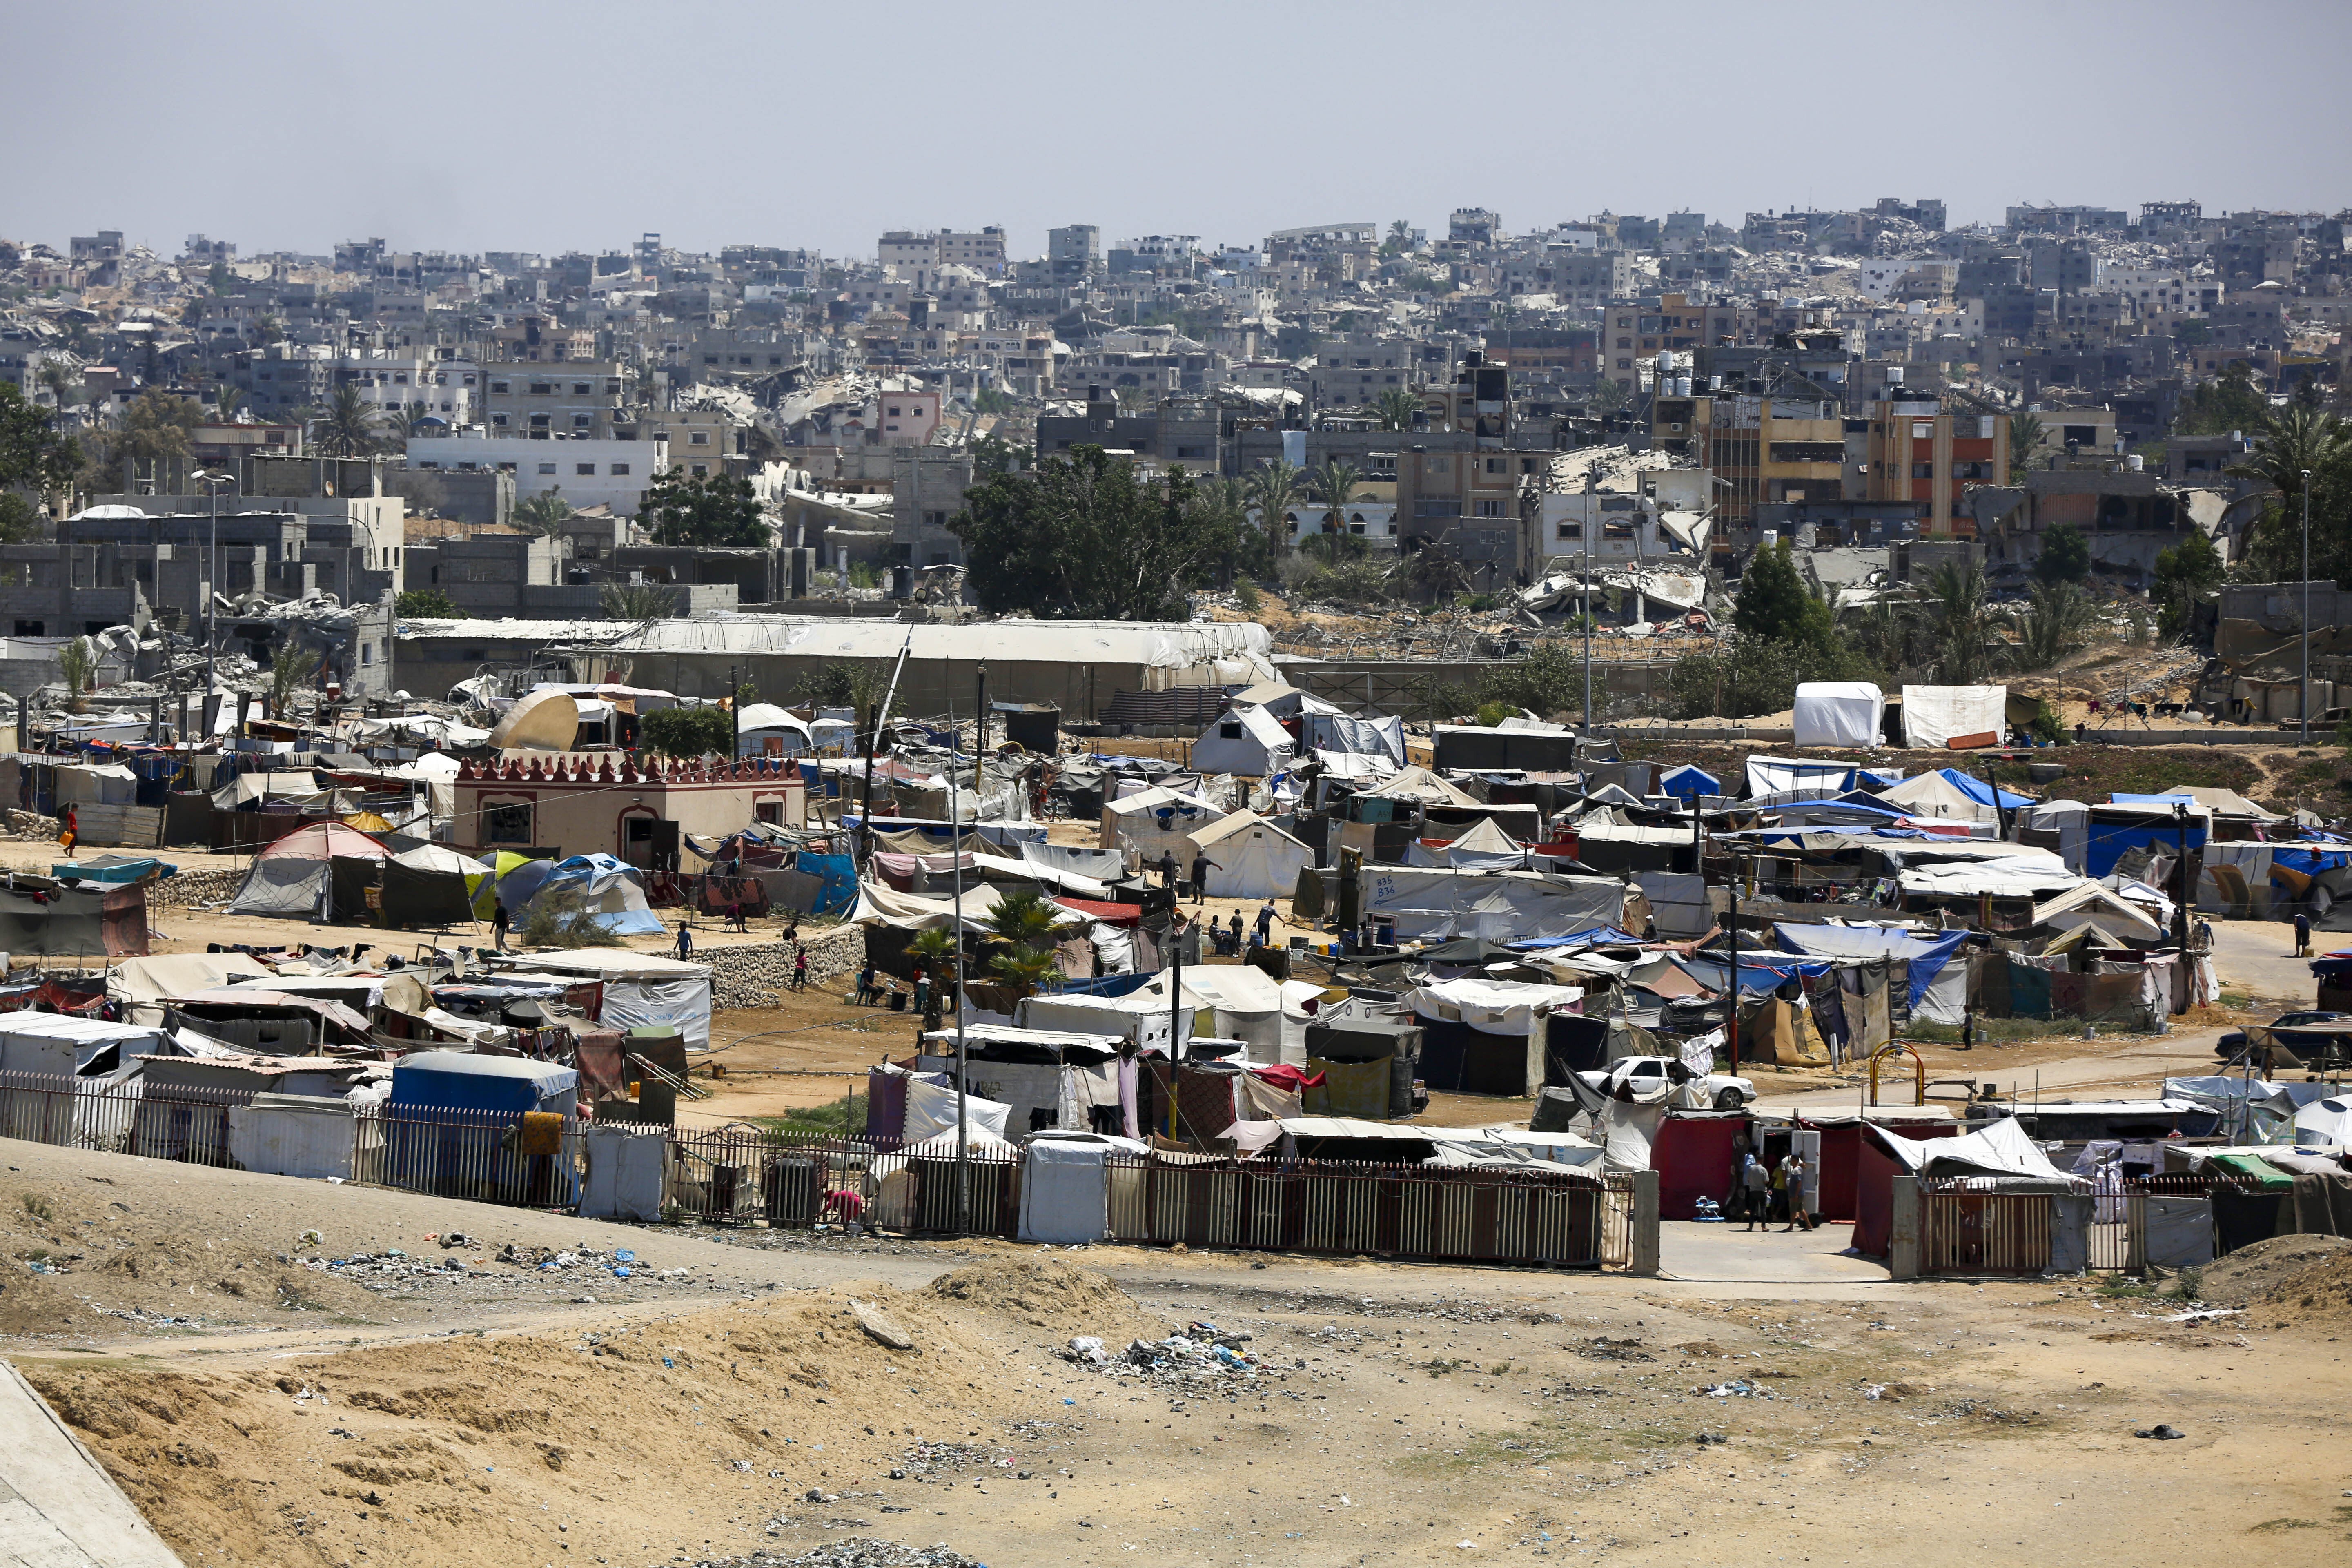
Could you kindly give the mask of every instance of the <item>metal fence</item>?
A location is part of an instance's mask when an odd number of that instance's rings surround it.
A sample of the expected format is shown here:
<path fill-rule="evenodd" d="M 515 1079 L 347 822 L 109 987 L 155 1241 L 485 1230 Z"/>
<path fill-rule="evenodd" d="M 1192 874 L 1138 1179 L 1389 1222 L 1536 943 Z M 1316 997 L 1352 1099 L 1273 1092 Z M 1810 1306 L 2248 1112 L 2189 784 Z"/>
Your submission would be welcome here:
<path fill-rule="evenodd" d="M 2150 1199 L 2207 1199 L 2216 1186 L 2242 1186 L 2231 1173 L 2208 1170 L 2106 1183 L 2074 1193 L 2005 1190 L 2001 1182 L 1981 1178 L 1937 1178 L 1919 1181 L 1919 1273 L 1923 1276 L 2032 1276 L 2051 1271 L 2056 1259 L 2060 1217 L 2056 1201 L 2072 1196 L 2088 1206 L 2082 1252 L 2084 1268 L 2093 1273 L 2142 1274 L 2149 1268 Z"/>
<path fill-rule="evenodd" d="M 1517 1170 L 1113 1153 L 1106 1159 L 1108 1240 L 1368 1256 L 1406 1260 L 1624 1268 L 1633 1261 L 1635 1173 L 1587 1176 Z M 565 1211 L 580 1207 L 592 1158 L 586 1124 L 498 1111 L 356 1107 L 328 1099 L 304 1110 L 279 1097 L 258 1108 L 245 1092 L 144 1082 L 89 1083 L 46 1075 L 0 1074 L 0 1137 L 163 1160 L 370 1184 L 470 1201 Z M 1022 1167 L 1017 1152 L 995 1146 L 960 1163 L 922 1143 L 902 1148 L 858 1138 L 797 1136 L 736 1124 L 663 1130 L 662 1218 L 801 1229 L 853 1213 L 877 1230 L 915 1235 L 1020 1235 Z M 851 1194 L 856 1204 L 834 1205 L 835 1193 Z"/>

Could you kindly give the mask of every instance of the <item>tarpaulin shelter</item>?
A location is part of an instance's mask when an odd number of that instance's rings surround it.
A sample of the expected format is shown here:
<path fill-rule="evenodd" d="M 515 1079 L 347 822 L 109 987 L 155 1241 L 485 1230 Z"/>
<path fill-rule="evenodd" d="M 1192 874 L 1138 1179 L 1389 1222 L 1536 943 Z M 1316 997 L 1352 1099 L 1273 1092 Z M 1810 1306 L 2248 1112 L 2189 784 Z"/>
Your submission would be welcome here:
<path fill-rule="evenodd" d="M 1852 763 L 1805 759 L 1750 756 L 1744 766 L 1746 793 L 1750 799 L 1832 799 L 1853 788 L 1855 770 Z"/>
<path fill-rule="evenodd" d="M 444 845 L 428 843 L 392 855 L 384 877 L 387 923 L 422 923 L 392 920 L 393 891 L 395 882 L 394 865 L 402 868 L 401 885 L 406 886 L 430 877 L 440 882 L 445 892 L 435 897 L 446 903 L 446 879 L 452 875 L 459 879 L 460 903 L 467 912 L 454 915 L 453 921 L 491 918 L 494 878 L 488 867 Z"/>
<path fill-rule="evenodd" d="M 1010 1108 L 1003 1123 L 1013 1136 L 1052 1129 L 1083 1131 L 1094 1130 L 1097 1113 L 1106 1114 L 1118 1128 L 1129 1125 L 1134 1094 L 1131 1079 L 1122 1091 L 1120 1051 L 1128 1042 L 1119 1035 L 1071 1033 L 975 1023 L 963 1029 L 966 1092 Z M 949 1030 L 925 1035 L 914 1066 L 919 1074 L 954 1073 L 956 1032 Z"/>
<path fill-rule="evenodd" d="M 1528 851 L 1510 837 L 1491 818 L 1483 818 L 1436 848 L 1428 841 L 1416 839 L 1409 849 L 1410 864 L 1419 867 L 1438 867 L 1475 871 L 1523 869 L 1528 866 Z"/>
<path fill-rule="evenodd" d="M 395 1184 L 446 1195 L 482 1196 L 486 1190 L 508 1200 L 569 1205 L 575 1198 L 572 1165 L 561 1139 L 576 1126 L 577 1070 L 528 1058 L 446 1051 L 411 1052 L 394 1064 L 387 1109 L 386 1175 Z"/>
<path fill-rule="evenodd" d="M 1197 852 L 1213 862 L 1206 877 L 1209 896 L 1241 899 L 1269 899 L 1286 895 L 1296 887 L 1300 868 L 1316 864 L 1316 855 L 1306 844 L 1254 813 L 1243 811 L 1193 828 L 1190 836 Z"/>
<path fill-rule="evenodd" d="M 506 968 L 529 974 L 575 977 L 601 982 L 602 994 L 598 1022 L 621 1030 L 667 1026 L 677 1028 L 688 1051 L 708 1050 L 710 1037 L 712 972 L 709 966 L 670 959 L 653 953 L 607 948 L 585 948 L 512 956 L 505 961 Z"/>
<path fill-rule="evenodd" d="M 1891 1233 L 1893 1177 L 1901 1174 L 2007 1178 L 2087 1191 L 2087 1185 L 2058 1171 L 2013 1118 L 2001 1118 L 1969 1133 L 1948 1137 L 1916 1138 L 1902 1136 L 1873 1123 L 1863 1124 L 1857 1171 L 1853 1247 L 1864 1256 L 1887 1257 Z"/>
<path fill-rule="evenodd" d="M 1407 758 L 1402 719 L 1396 716 L 1360 719 L 1336 712 L 1309 712 L 1300 716 L 1300 733 L 1307 748 L 1318 752 L 1369 758 L 1396 769 L 1405 765 Z"/>
<path fill-rule="evenodd" d="M 161 1025 L 163 1021 L 163 999 L 206 991 L 246 977 L 268 977 L 272 971 L 243 952 L 222 952 L 140 956 L 108 969 L 107 995 L 132 1024 Z"/>
<path fill-rule="evenodd" d="M 2178 800 L 2118 800 L 2091 806 L 2084 844 L 2083 874 L 2094 879 L 2107 878 L 2126 854 L 2134 849 L 2150 849 L 2172 858 L 2184 849 L 2192 854 L 2204 847 L 2210 822 L 2210 813 L 2184 798 Z M 2273 847 L 2273 870 L 2292 861 L 2283 846 Z M 2176 807 L 2186 808 L 2177 816 Z"/>
<path fill-rule="evenodd" d="M 1613 878 L 1555 876 L 1530 872 L 1482 873 L 1451 869 L 1366 866 L 1360 893 L 1365 916 L 1391 921 L 1398 937 L 1408 940 L 1467 936 L 1499 942 L 1570 937 L 1598 928 L 1622 928 L 1629 902 L 1628 885 Z"/>
<path fill-rule="evenodd" d="M 377 911 L 383 925 L 404 930 L 436 929 L 470 922 L 478 918 L 475 909 L 475 888 L 488 888 L 487 869 L 442 846 L 428 845 L 386 858 L 381 867 Z"/>
<path fill-rule="evenodd" d="M 1838 1112 L 1805 1113 L 1797 1119 L 1800 1125 L 1818 1131 L 1815 1212 L 1823 1220 L 1846 1223 L 1856 1218 L 1864 1123 L 1885 1127 L 1914 1141 L 1956 1137 L 1963 1131 L 1941 1107 L 1871 1108 Z"/>
<path fill-rule="evenodd" d="M 1402 998 L 1423 1026 L 1422 1079 L 1432 1089 L 1500 1096 L 1533 1096 L 1545 1083 L 1546 1020 L 1554 1012 L 1577 1010 L 1585 993 L 1581 987 L 1466 978 L 1423 984 Z"/>
<path fill-rule="evenodd" d="M 1222 819 L 1229 812 L 1206 799 L 1153 785 L 1127 797 L 1106 804 L 1103 809 L 1099 842 L 1103 847 L 1136 853 L 1148 861 L 1157 859 L 1163 852 L 1173 854 L 1180 863 L 1188 863 L 1192 847 L 1192 831 Z"/>
<path fill-rule="evenodd" d="M 1663 794 L 1686 800 L 1695 800 L 1703 796 L 1719 796 L 1722 793 L 1722 783 L 1713 775 L 1693 765 L 1686 764 L 1666 771 L 1658 781 L 1658 788 Z"/>
<path fill-rule="evenodd" d="M 366 918 L 364 900 L 355 908 L 342 908 L 337 897 L 335 861 L 362 862 L 370 871 L 366 882 L 373 885 L 374 870 L 390 854 L 381 842 L 340 822 L 328 821 L 299 827 L 261 849 L 230 907 L 232 913 L 316 919 L 322 921 Z M 347 872 L 344 879 L 347 892 L 354 879 Z"/>
<path fill-rule="evenodd" d="M 1974 778 L 1955 769 L 1938 769 L 1921 773 L 1882 791 L 1877 797 L 1879 803 L 1915 818 L 1990 823 L 1998 820 L 1994 792 Z M 1999 807 L 2018 811 L 2036 804 L 2029 797 L 2001 790 L 1998 795 Z"/>
<path fill-rule="evenodd" d="M 1941 1024 L 1958 1025 L 1963 1020 L 1967 1001 L 1967 965 L 1952 962 L 1969 937 L 1965 930 L 1919 935 L 1895 926 L 1775 923 L 1776 935 L 1783 950 L 1810 956 L 1855 959 L 1902 958 L 1907 963 L 1908 990 L 1906 1003 L 1913 1016 Z"/>
<path fill-rule="evenodd" d="M 666 929 L 651 910 L 645 894 L 642 871 L 609 854 L 594 853 L 569 858 L 553 865 L 532 897 L 532 903 L 548 897 L 572 899 L 600 929 L 620 934 L 659 934 Z"/>
<path fill-rule="evenodd" d="M 1905 685 L 1902 689 L 1903 721 L 1906 746 L 1912 749 L 1945 750 L 1952 741 L 1988 734 L 1997 738 L 2006 731 L 2007 689 L 2005 686 L 1976 686 L 1963 687 Z"/>
<path fill-rule="evenodd" d="M 1874 749 L 1882 743 L 1885 700 L 1882 690 L 1871 682 L 1809 682 L 1797 684 L 1794 696 L 1792 743 L 1801 748 Z"/>
<path fill-rule="evenodd" d="M 52 956 L 104 954 L 109 957 L 139 956 L 148 952 L 147 901 L 144 884 L 114 887 L 94 886 L 89 890 L 63 887 L 38 896 L 29 889 L 0 889 L 0 952 Z"/>
<path fill-rule="evenodd" d="M 1282 771 L 1293 762 L 1297 744 L 1280 721 L 1264 708 L 1235 705 L 1208 723 L 1191 748 L 1192 765 L 1203 772 L 1262 778 Z"/>

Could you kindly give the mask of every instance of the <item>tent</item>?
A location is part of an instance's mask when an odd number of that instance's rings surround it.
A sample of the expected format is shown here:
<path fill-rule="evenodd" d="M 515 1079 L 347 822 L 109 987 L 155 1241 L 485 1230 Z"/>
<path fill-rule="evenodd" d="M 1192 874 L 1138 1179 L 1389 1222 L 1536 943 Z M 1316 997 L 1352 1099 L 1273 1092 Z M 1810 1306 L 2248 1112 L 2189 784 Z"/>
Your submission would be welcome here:
<path fill-rule="evenodd" d="M 1221 898 L 1265 899 L 1287 896 L 1297 886 L 1298 870 L 1316 864 L 1316 854 L 1299 840 L 1253 813 L 1243 811 L 1193 829 L 1190 837 L 1199 851 L 1213 863 L 1206 879 L 1209 895 Z"/>
<path fill-rule="evenodd" d="M 1190 835 L 1194 828 L 1215 822 L 1227 815 L 1224 809 L 1204 799 L 1156 785 L 1104 805 L 1099 841 L 1101 847 L 1139 853 L 1146 860 L 1155 860 L 1164 852 L 1173 854 L 1180 862 L 1189 860 L 1192 847 Z"/>
<path fill-rule="evenodd" d="M 157 955 L 131 959 L 108 970 L 107 994 L 130 1023 L 160 1026 L 163 1021 L 163 999 L 210 990 L 246 977 L 268 977 L 272 972 L 247 954 L 233 952 Z"/>
<path fill-rule="evenodd" d="M 665 928 L 647 904 L 641 870 L 608 854 L 595 853 L 572 857 L 554 864 L 531 900 L 569 896 L 593 917 L 600 929 L 621 934 L 661 934 Z"/>
<path fill-rule="evenodd" d="M 1623 927 L 1629 886 L 1615 878 L 1556 876 L 1528 872 L 1486 873 L 1458 870 L 1381 866 L 1367 868 L 1361 891 L 1366 916 L 1390 919 L 1399 938 L 1409 940 L 1471 936 L 1496 942 L 1570 937 L 1594 929 Z"/>
<path fill-rule="evenodd" d="M 575 1068 L 524 1058 L 438 1050 L 409 1053 L 394 1064 L 386 1110 L 386 1180 L 394 1184 L 446 1195 L 568 1206 L 576 1199 L 573 1163 L 561 1138 L 575 1129 L 579 1075 Z"/>
<path fill-rule="evenodd" d="M 1875 683 L 1857 682 L 1801 682 L 1795 688 L 1792 743 L 1801 748 L 1877 748 L 1882 742 L 1885 697 Z"/>
<path fill-rule="evenodd" d="M 487 910 L 489 877 L 484 866 L 444 846 L 428 844 L 388 857 L 383 864 L 378 910 L 383 925 L 402 929 L 443 929 L 488 916 L 477 910 L 478 898 Z"/>
<path fill-rule="evenodd" d="M 1912 749 L 1945 750 L 1953 740 L 1989 734 L 1998 737 L 2006 731 L 2007 689 L 2005 686 L 1942 687 L 1905 685 L 1902 689 L 1905 745 Z"/>
<path fill-rule="evenodd" d="M 1409 847 L 1410 865 L 1484 871 L 1525 869 L 1528 864 L 1528 851 L 1501 829 L 1492 818 L 1483 818 L 1436 850 L 1417 840 Z"/>
<path fill-rule="evenodd" d="M 1402 768 L 1407 759 L 1402 719 L 1396 716 L 1359 719 L 1334 712 L 1311 712 L 1301 717 L 1301 736 L 1307 748 L 1317 752 L 1370 758 L 1391 767 Z"/>
<path fill-rule="evenodd" d="M 1722 784 L 1714 776 L 1693 765 L 1685 765 L 1669 770 L 1659 778 L 1658 787 L 1663 794 L 1686 800 L 1722 794 Z"/>
<path fill-rule="evenodd" d="M 1745 763 L 1746 792 L 1750 798 L 1784 797 L 1794 799 L 1833 798 L 1853 787 L 1855 770 L 1851 763 L 1751 755 Z"/>
<path fill-rule="evenodd" d="M 1952 962 L 1969 935 L 1964 930 L 1921 936 L 1898 928 L 1874 925 L 1809 924 L 1776 921 L 1775 931 L 1783 951 L 1812 956 L 1859 959 L 1903 958 L 1907 961 L 1909 986 L 1906 1005 L 1915 1016 L 1941 1024 L 1958 1025 L 1963 1021 L 1967 999 L 1967 964 Z"/>
<path fill-rule="evenodd" d="M 1297 743 L 1277 720 L 1264 708 L 1237 706 L 1229 708 L 1202 731 L 1191 749 L 1192 766 L 1202 771 L 1265 778 L 1290 765 Z"/>
<path fill-rule="evenodd" d="M 390 853 L 379 841 L 340 822 L 314 823 L 289 833 L 261 850 L 230 906 L 232 913 L 310 918 L 324 921 L 366 919 L 365 902 L 352 898 L 360 881 L 355 872 L 363 865 L 368 870 L 365 884 L 373 884 L 373 871 Z M 342 898 L 336 896 L 337 862 L 344 862 Z"/>
<path fill-rule="evenodd" d="M 2055 833 L 2058 837 L 2057 852 L 2069 869 L 2080 874 L 2084 868 L 2090 806 L 2084 803 L 2063 799 L 2054 799 L 2029 806 L 2021 825 L 2026 829 L 2042 833 Z"/>
<path fill-rule="evenodd" d="M 709 966 L 682 962 L 652 953 L 609 948 L 581 949 L 517 955 L 505 960 L 506 968 L 533 975 L 558 975 L 601 982 L 604 994 L 598 1021 L 616 1029 L 667 1026 L 678 1027 L 689 1051 L 708 1050 L 710 1037 L 712 973 Z"/>
<path fill-rule="evenodd" d="M 1108 1156 L 1114 1152 L 1148 1154 L 1150 1146 L 1132 1139 L 1064 1133 L 1033 1139 L 1024 1151 L 1021 1182 L 1018 1239 L 1060 1245 L 1097 1243 L 1110 1235 Z"/>
<path fill-rule="evenodd" d="M 1877 796 L 1878 802 L 1916 818 L 1991 823 L 1997 820 L 1996 798 L 2000 808 L 2017 812 L 2037 804 L 2029 797 L 2003 790 L 1998 792 L 1965 773 L 1948 768 L 1932 770 L 1891 786 Z"/>
<path fill-rule="evenodd" d="M 461 880 L 463 902 L 469 913 L 456 916 L 457 920 L 490 918 L 495 879 L 490 869 L 478 859 L 463 855 L 445 845 L 427 843 L 391 856 L 386 873 L 386 903 L 389 915 L 394 875 L 390 867 L 396 865 L 418 878 L 428 876 L 445 879 L 453 875 Z"/>
<path fill-rule="evenodd" d="M 1501 1096 L 1533 1096 L 1545 1083 L 1546 1020 L 1555 1012 L 1576 1011 L 1585 993 L 1581 987 L 1468 978 L 1424 984 L 1402 998 L 1423 1026 L 1422 1079 L 1433 1089 Z"/>

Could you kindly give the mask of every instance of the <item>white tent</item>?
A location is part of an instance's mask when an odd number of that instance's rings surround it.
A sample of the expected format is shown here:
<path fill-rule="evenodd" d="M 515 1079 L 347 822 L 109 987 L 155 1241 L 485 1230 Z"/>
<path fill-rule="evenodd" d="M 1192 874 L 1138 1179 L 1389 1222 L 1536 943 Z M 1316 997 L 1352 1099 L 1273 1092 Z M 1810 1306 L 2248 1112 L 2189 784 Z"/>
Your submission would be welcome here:
<path fill-rule="evenodd" d="M 1213 863 L 1206 879 L 1209 895 L 1222 898 L 1265 899 L 1288 896 L 1297 887 L 1299 870 L 1316 864 L 1315 854 L 1304 843 L 1253 813 L 1243 811 L 1193 830 L 1190 837 L 1199 851 Z"/>
<path fill-rule="evenodd" d="M 1174 854 L 1180 862 L 1189 860 L 1192 849 L 1191 833 L 1228 815 L 1223 808 L 1204 799 L 1156 786 L 1104 805 L 1099 842 L 1103 847 L 1139 853 L 1146 860 L 1157 859 L 1163 851 Z"/>
<path fill-rule="evenodd" d="M 1932 770 L 1902 782 L 1880 793 L 1879 802 L 1914 817 L 1968 822 L 1994 822 L 1997 818 L 1996 807 L 1974 799 L 1938 771 Z"/>
<path fill-rule="evenodd" d="M 1297 744 L 1280 722 L 1264 708 L 1234 706 L 1210 723 L 1194 742 L 1191 754 L 1192 765 L 1201 772 L 1266 777 L 1290 765 Z"/>
<path fill-rule="evenodd" d="M 1912 749 L 1946 749 L 1951 740 L 1973 735 L 2006 732 L 2006 686 L 1943 687 L 1906 685 L 1902 689 L 1905 744 Z"/>
<path fill-rule="evenodd" d="M 2294 1142 L 2307 1147 L 2330 1148 L 2352 1145 L 2352 1098 L 2330 1097 L 2312 1101 L 2297 1110 L 2294 1118 Z"/>
<path fill-rule="evenodd" d="M 1877 685 L 1869 682 L 1800 683 L 1795 689 L 1792 743 L 1801 748 L 1875 748 L 1881 744 L 1885 698 Z"/>
<path fill-rule="evenodd" d="M 1851 763 L 1792 758 L 1779 758 L 1758 755 L 1746 759 L 1746 794 L 1752 799 L 1767 797 L 1795 799 L 1827 798 L 1841 795 L 1850 787 L 1854 770 Z"/>
<path fill-rule="evenodd" d="M 712 970 L 707 965 L 681 962 L 653 953 L 616 949 L 584 948 L 524 955 L 507 961 L 509 967 L 539 973 L 584 976 L 603 982 L 603 1005 L 598 1021 L 624 1030 L 638 1026 L 674 1026 L 679 1029 L 688 1051 L 708 1051 L 710 1042 Z"/>
<path fill-rule="evenodd" d="M 1417 839 L 1410 846 L 1408 864 L 1470 870 L 1524 869 L 1528 864 L 1528 851 L 1496 825 L 1492 818 L 1483 818 L 1439 849 L 1432 849 Z"/>
<path fill-rule="evenodd" d="M 1302 716 L 1300 732 L 1307 748 L 1314 751 L 1376 758 L 1393 767 L 1403 767 L 1407 759 L 1402 719 L 1395 716 L 1359 719 L 1338 713 L 1311 713 Z"/>
<path fill-rule="evenodd" d="M 2084 870 L 2090 806 L 2083 802 L 2055 798 L 2026 808 L 2022 826 L 2028 829 L 2057 832 L 2059 838 L 2058 853 L 2069 869 L 2081 873 Z"/>

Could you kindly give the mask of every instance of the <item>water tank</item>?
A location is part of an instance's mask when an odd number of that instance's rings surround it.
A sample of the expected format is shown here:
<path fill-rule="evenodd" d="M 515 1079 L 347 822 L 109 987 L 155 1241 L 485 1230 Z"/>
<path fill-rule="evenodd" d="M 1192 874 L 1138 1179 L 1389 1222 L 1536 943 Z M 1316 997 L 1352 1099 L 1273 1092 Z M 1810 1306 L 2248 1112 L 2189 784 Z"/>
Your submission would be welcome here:
<path fill-rule="evenodd" d="M 893 566 L 891 570 L 889 598 L 896 601 L 909 601 L 912 597 L 914 583 L 914 569 L 910 566 Z"/>
<path fill-rule="evenodd" d="M 2136 473 L 2143 471 L 2144 466 L 2144 457 L 2140 454 L 2131 454 L 2128 458 L 2128 466 L 2129 471 Z"/>
<path fill-rule="evenodd" d="M 1693 379 L 1687 376 L 1677 377 L 1675 384 L 1675 395 L 1679 397 L 1690 397 L 1693 394 Z"/>
<path fill-rule="evenodd" d="M 1720 393 L 1723 388 L 1723 377 L 1719 374 L 1711 374 L 1708 379 L 1709 392 L 1714 393 Z"/>

